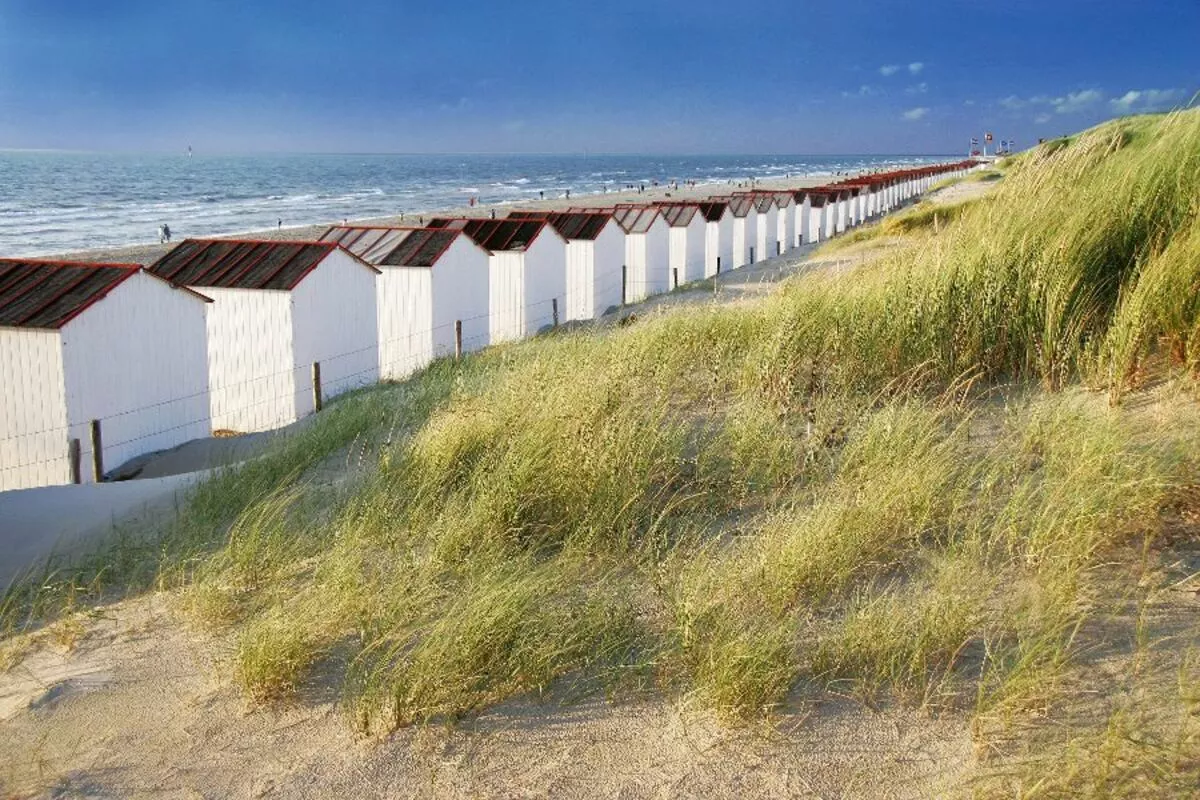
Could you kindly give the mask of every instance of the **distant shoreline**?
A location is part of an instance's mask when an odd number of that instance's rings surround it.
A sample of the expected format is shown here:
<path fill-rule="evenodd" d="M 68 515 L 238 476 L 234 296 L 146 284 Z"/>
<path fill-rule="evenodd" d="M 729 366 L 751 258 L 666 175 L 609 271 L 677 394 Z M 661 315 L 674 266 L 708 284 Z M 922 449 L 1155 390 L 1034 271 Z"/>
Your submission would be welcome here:
<path fill-rule="evenodd" d="M 678 190 L 664 185 L 646 187 L 644 192 L 626 190 L 574 194 L 570 197 L 510 201 L 472 206 L 460 205 L 384 217 L 345 219 L 344 223 L 349 225 L 418 226 L 435 216 L 456 216 L 487 217 L 494 211 L 497 217 L 504 217 L 513 208 L 559 210 L 575 206 L 608 207 L 621 203 L 649 202 L 672 199 L 695 200 L 749 189 L 752 181 L 746 178 L 724 182 L 697 183 L 694 187 L 680 184 Z M 124 246 L 71 251 L 37 258 L 46 259 L 99 262 L 151 264 L 185 238 L 256 239 L 279 241 L 300 241 L 317 239 L 332 225 L 344 224 L 336 219 L 320 223 L 253 230 L 243 232 L 176 238 L 169 244 L 141 243 Z M 800 176 L 753 179 L 753 186 L 768 189 L 801 188 L 824 185 L 836 176 L 822 174 Z"/>

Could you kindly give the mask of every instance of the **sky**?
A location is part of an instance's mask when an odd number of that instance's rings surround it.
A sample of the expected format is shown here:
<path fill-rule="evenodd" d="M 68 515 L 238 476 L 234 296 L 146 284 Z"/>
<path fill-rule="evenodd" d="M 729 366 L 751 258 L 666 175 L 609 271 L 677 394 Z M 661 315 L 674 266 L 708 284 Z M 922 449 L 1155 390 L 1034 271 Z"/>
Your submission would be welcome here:
<path fill-rule="evenodd" d="M 1189 103 L 1200 88 L 1200 0 L 1000 0 L 855 0 L 849 3 L 802 0 L 508 0 L 343 0 L 0 0 L 0 147 L 113 151 L 336 152 L 940 154 L 961 152 L 986 130 L 1021 147 L 1121 114 L 1160 110 Z"/>

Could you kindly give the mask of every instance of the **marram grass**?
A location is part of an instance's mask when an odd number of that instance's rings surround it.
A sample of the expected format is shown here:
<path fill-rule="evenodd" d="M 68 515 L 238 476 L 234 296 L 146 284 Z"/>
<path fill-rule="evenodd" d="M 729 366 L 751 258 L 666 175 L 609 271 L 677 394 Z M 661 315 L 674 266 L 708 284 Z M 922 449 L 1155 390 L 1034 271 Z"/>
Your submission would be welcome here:
<path fill-rule="evenodd" d="M 624 327 L 563 332 L 435 366 L 410 381 L 340 400 L 290 443 L 199 490 L 187 522 L 114 573 L 72 573 L 73 603 L 131 575 L 127 585 L 179 587 L 189 615 L 232 643 L 233 678 L 256 701 L 304 692 L 317 667 L 340 674 L 348 720 L 365 733 L 460 717 L 518 698 L 556 696 L 563 688 L 614 695 L 655 690 L 713 711 L 732 723 L 768 717 L 824 692 L 969 715 L 980 749 L 1052 712 L 1095 642 L 1094 623 L 1113 588 L 1102 567 L 1161 546 L 1164 514 L 1186 501 L 1200 469 L 1200 414 L 1193 379 L 1200 355 L 1196 273 L 1200 187 L 1200 111 L 1118 120 L 1011 160 L 987 197 L 940 212 L 918 210 L 891 223 L 901 243 L 878 260 L 847 273 L 803 276 L 757 304 L 673 310 Z M 1131 748 L 1118 735 L 1087 729 L 1043 750 L 1061 771 L 1107 786 L 1171 787 L 1200 755 L 1198 738 L 1151 725 L 1159 749 Z M 17 628 L 47 611 L 55 593 L 25 588 L 5 598 L 6 619 Z M 1033 759 L 1006 774 L 1019 795 L 1055 794 Z M 362 451 L 352 480 L 330 483 L 327 472 Z M 1132 710 L 1111 722 L 1114 732 L 1132 727 Z"/>

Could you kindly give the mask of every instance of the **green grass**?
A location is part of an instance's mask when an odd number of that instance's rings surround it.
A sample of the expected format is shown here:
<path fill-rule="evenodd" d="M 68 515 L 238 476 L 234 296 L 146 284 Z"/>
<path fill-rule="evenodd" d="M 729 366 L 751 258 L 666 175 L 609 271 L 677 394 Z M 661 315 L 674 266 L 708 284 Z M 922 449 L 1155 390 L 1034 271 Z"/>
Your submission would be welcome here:
<path fill-rule="evenodd" d="M 762 302 L 669 311 L 617 329 L 569 331 L 436 366 L 407 383 L 345 399 L 272 454 L 205 484 L 192 500 L 185 521 L 157 540 L 105 555 L 106 565 L 14 590 L 4 602 L 9 629 L 20 630 L 67 604 L 95 602 L 122 588 L 173 587 L 189 617 L 231 646 L 234 680 L 256 701 L 301 693 L 317 675 L 338 674 L 350 724 L 369 732 L 462 717 L 516 697 L 601 692 L 616 698 L 649 691 L 686 699 L 734 723 L 787 712 L 796 698 L 844 695 L 966 716 L 982 752 L 1014 738 L 1044 743 L 1024 760 L 993 756 L 1005 765 L 980 785 L 1022 795 L 1056 794 L 1072 774 L 1118 794 L 1132 779 L 1157 788 L 1183 785 L 1200 756 L 1200 739 L 1142 716 L 1190 719 L 1194 690 L 1161 693 L 1104 724 L 1049 724 L 1105 637 L 1096 627 L 1113 595 L 1145 590 L 1141 575 L 1113 576 L 1108 566 L 1176 546 L 1163 531 L 1190 501 L 1200 470 L 1200 415 L 1194 378 L 1200 352 L 1196 278 L 1200 181 L 1200 111 L 1119 120 L 1015 158 L 988 197 L 958 206 L 913 210 L 885 222 L 901 244 L 851 273 L 805 275 Z M 347 452 L 363 452 L 354 478 L 332 487 L 318 477 Z"/>

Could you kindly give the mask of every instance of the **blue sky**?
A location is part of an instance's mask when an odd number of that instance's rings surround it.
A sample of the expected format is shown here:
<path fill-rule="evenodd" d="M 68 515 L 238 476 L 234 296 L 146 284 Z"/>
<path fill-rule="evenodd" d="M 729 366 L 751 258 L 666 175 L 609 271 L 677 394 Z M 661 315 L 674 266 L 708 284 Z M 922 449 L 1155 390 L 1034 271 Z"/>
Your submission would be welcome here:
<path fill-rule="evenodd" d="M 1025 145 L 1122 113 L 1164 108 L 1189 100 L 1200 86 L 1200 0 L 1010 0 L 992 3 L 939 0 L 859 0 L 852 2 L 729 0 L 515 0 L 511 2 L 407 0 L 0 0 L 0 147 L 172 151 L 191 145 L 203 151 L 450 152 L 955 153 L 983 129 Z"/>

